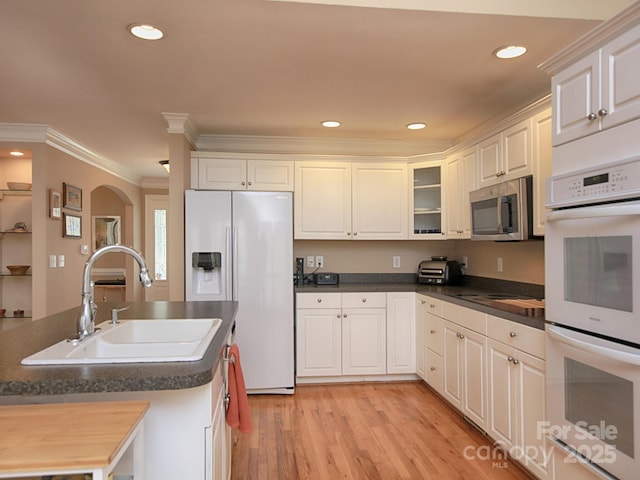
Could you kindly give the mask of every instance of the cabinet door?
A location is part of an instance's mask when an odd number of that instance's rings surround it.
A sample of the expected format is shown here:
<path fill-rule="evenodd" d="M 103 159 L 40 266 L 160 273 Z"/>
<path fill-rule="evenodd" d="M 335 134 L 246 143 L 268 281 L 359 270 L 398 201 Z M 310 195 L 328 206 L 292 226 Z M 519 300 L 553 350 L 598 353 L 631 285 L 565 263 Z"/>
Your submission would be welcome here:
<path fill-rule="evenodd" d="M 556 75 L 552 78 L 553 116 L 553 145 L 556 146 L 574 139 L 596 132 L 599 127 L 597 113 L 600 107 L 600 51 L 596 51 Z M 595 115 L 590 118 L 591 113 Z"/>
<path fill-rule="evenodd" d="M 543 236 L 545 232 L 545 223 L 547 210 L 545 206 L 546 202 L 546 179 L 551 175 L 552 163 L 552 115 L 551 110 L 547 110 L 534 116 L 531 121 L 532 125 L 533 167 L 534 167 L 533 176 L 533 231 L 534 235 Z"/>
<path fill-rule="evenodd" d="M 463 382 L 462 375 L 462 351 L 463 345 L 460 337 L 462 328 L 448 321 L 443 321 L 444 349 L 443 359 L 444 365 L 444 377 L 443 394 L 447 400 L 460 410 L 462 409 Z"/>
<path fill-rule="evenodd" d="M 209 190 L 246 190 L 247 165 L 246 160 L 237 160 L 206 158 L 198 158 L 198 189 Z"/>
<path fill-rule="evenodd" d="M 470 224 L 470 213 L 469 192 L 475 189 L 475 178 L 474 171 L 477 153 L 477 149 L 474 147 L 451 158 L 447 161 L 446 190 L 446 195 L 447 201 L 445 206 L 447 217 L 447 238 L 470 238 L 471 231 Z"/>
<path fill-rule="evenodd" d="M 353 239 L 408 239 L 408 215 L 407 166 L 403 164 L 352 164 L 352 205 Z"/>
<path fill-rule="evenodd" d="M 416 295 L 416 341 L 415 345 L 416 351 L 416 373 L 424 380 L 426 380 L 426 316 L 427 318 L 426 307 L 427 301 L 423 295 Z"/>
<path fill-rule="evenodd" d="M 501 181 L 508 180 L 528 175 L 532 173 L 532 155 L 531 132 L 531 121 L 528 119 L 506 129 L 501 133 L 502 149 L 502 162 L 499 180 Z"/>
<path fill-rule="evenodd" d="M 486 337 L 466 329 L 462 331 L 463 355 L 462 365 L 463 373 L 463 403 L 462 412 L 475 423 L 480 427 L 484 429 L 486 425 L 487 408 L 486 401 L 487 396 L 486 365 L 485 351 L 486 349 Z"/>
<path fill-rule="evenodd" d="M 294 212 L 294 239 L 352 239 L 351 218 L 351 167 L 350 163 L 334 162 L 321 163 L 317 162 L 296 162 L 295 169 Z"/>
<path fill-rule="evenodd" d="M 426 381 L 435 391 L 444 396 L 444 368 L 443 357 L 429 349 L 426 350 Z"/>
<path fill-rule="evenodd" d="M 499 182 L 499 175 L 502 170 L 501 160 L 502 156 L 502 147 L 500 133 L 480 143 L 478 147 L 478 186 L 482 187 L 495 184 Z"/>
<path fill-rule="evenodd" d="M 445 171 L 444 164 L 440 162 L 431 162 L 412 165 L 410 171 L 410 183 L 409 210 L 410 214 L 409 225 L 410 239 L 444 239 L 446 232 L 446 212 L 444 208 L 446 204 L 445 193 Z"/>
<path fill-rule="evenodd" d="M 636 26 L 620 36 L 602 48 L 602 107 L 607 110 L 607 114 L 600 116 L 603 129 L 640 117 L 640 83 L 637 78 L 640 70 L 640 26 Z"/>
<path fill-rule="evenodd" d="M 297 358 L 296 363 L 298 376 L 327 376 L 342 375 L 342 351 L 341 347 L 342 337 L 342 313 L 340 309 L 328 308 L 324 309 L 298 309 L 296 315 Z"/>
<path fill-rule="evenodd" d="M 386 343 L 385 310 L 380 308 L 354 308 L 352 309 L 343 309 L 342 324 L 342 371 L 343 375 L 362 374 L 384 374 L 386 369 Z"/>
<path fill-rule="evenodd" d="M 517 416 L 516 418 L 517 400 L 515 396 L 516 390 L 516 371 L 513 367 L 512 361 L 514 349 L 498 342 L 489 339 L 487 347 L 488 409 L 489 411 L 487 429 L 492 438 L 502 443 L 507 449 L 516 443 Z"/>
<path fill-rule="evenodd" d="M 277 161 L 255 160 L 247 160 L 247 189 L 261 191 L 294 191 L 294 161 Z"/>
<path fill-rule="evenodd" d="M 386 327 L 387 331 L 387 374 L 416 373 L 416 324 L 415 301 L 415 293 L 387 293 Z"/>

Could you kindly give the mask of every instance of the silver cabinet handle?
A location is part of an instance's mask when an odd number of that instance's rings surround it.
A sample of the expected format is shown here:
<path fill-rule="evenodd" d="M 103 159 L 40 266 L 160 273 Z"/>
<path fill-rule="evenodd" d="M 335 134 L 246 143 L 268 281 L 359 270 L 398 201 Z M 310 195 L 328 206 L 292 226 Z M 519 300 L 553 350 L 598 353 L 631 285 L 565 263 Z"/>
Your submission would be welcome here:
<path fill-rule="evenodd" d="M 512 356 L 508 356 L 507 358 L 509 362 L 513 362 L 514 358 Z"/>
<path fill-rule="evenodd" d="M 245 186 L 247 184 L 245 183 L 247 182 L 243 181 L 242 180 L 241 185 Z"/>
<path fill-rule="evenodd" d="M 593 121 L 597 119 L 599 117 L 594 113 L 592 112 L 587 116 L 588 120 Z"/>
<path fill-rule="evenodd" d="M 421 304 L 424 304 L 422 305 L 426 304 L 426 301 L 425 300 L 421 300 Z"/>
<path fill-rule="evenodd" d="M 362 298 L 362 302 L 365 303 L 366 303 L 367 299 L 366 298 Z"/>
<path fill-rule="evenodd" d="M 436 330 L 435 329 L 431 329 L 430 332 L 431 334 L 435 334 L 436 332 Z"/>
<path fill-rule="evenodd" d="M 353 234 L 354 236 L 358 236 L 356 235 L 359 233 L 355 232 Z"/>
<path fill-rule="evenodd" d="M 512 330 L 509 334 L 511 338 L 513 338 L 517 336 L 517 332 L 513 331 Z"/>
<path fill-rule="evenodd" d="M 436 369 L 436 368 L 432 366 L 431 368 L 430 366 L 430 370 L 432 371 L 435 371 Z"/>
<path fill-rule="evenodd" d="M 337 318 L 341 318 L 341 314 L 337 314 Z"/>
<path fill-rule="evenodd" d="M 317 300 L 318 303 L 321 303 L 322 301 L 321 297 L 320 299 L 319 297 Z"/>
<path fill-rule="evenodd" d="M 519 360 L 514 358 L 513 360 L 513 364 L 516 365 L 517 365 L 521 362 Z"/>
<path fill-rule="evenodd" d="M 250 182 L 249 180 L 248 185 L 251 186 L 252 184 L 251 180 Z"/>
<path fill-rule="evenodd" d="M 343 313 L 343 318 L 347 318 L 348 315 L 345 313 L 344 315 Z"/>
<path fill-rule="evenodd" d="M 598 111 L 598 115 L 599 117 L 603 117 L 607 115 L 608 115 L 608 110 L 604 108 L 602 108 Z"/>
<path fill-rule="evenodd" d="M 436 305 L 434 304 L 430 304 L 429 307 L 433 309 L 434 308 L 436 308 Z"/>

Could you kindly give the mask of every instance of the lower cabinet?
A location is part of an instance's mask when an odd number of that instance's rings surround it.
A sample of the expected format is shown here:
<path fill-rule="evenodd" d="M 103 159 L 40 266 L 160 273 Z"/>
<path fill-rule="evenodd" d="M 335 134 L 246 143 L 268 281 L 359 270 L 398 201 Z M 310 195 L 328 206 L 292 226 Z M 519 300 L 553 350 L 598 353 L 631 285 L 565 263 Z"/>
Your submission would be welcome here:
<path fill-rule="evenodd" d="M 415 374 L 415 292 L 388 293 L 380 292 L 320 293 L 297 293 L 296 298 L 296 374 L 299 379 L 328 377 L 327 382 L 333 377 L 353 375 L 370 375 Z"/>

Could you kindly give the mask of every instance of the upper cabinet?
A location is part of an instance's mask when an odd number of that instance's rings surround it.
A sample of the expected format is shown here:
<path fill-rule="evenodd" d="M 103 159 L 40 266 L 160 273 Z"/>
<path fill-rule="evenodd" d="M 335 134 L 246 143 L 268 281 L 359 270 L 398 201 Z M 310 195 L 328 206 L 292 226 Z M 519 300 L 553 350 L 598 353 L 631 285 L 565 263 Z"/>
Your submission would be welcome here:
<path fill-rule="evenodd" d="M 299 161 L 295 166 L 294 217 L 294 239 L 362 239 L 407 239 L 408 217 L 407 167 L 405 163 L 368 163 Z"/>
<path fill-rule="evenodd" d="M 532 174 L 531 120 L 527 119 L 514 125 L 483 141 L 478 146 L 478 187 L 490 186 L 504 181 Z"/>
<path fill-rule="evenodd" d="M 640 25 L 638 25 L 554 75 L 552 79 L 553 107 L 553 146 L 559 145 L 640 117 L 640 82 L 638 82 L 638 72 L 640 68 Z"/>
<path fill-rule="evenodd" d="M 195 189 L 208 190 L 243 190 L 266 191 L 293 191 L 293 161 L 246 159 L 232 159 L 202 156 L 202 152 L 195 152 L 199 154 L 192 156 L 192 172 L 191 187 Z"/>
<path fill-rule="evenodd" d="M 475 189 L 475 177 L 474 172 L 477 159 L 477 154 L 478 148 L 476 146 L 461 152 L 459 152 L 447 158 L 446 165 L 446 219 L 446 235 L 448 239 L 469 239 L 471 232 L 471 221 L 469 197 L 469 192 Z"/>
<path fill-rule="evenodd" d="M 425 163 L 410 165 L 411 175 L 410 216 L 411 220 L 410 225 L 411 238 L 418 239 L 443 239 L 445 234 L 444 219 L 444 173 L 442 163 L 438 162 Z"/>

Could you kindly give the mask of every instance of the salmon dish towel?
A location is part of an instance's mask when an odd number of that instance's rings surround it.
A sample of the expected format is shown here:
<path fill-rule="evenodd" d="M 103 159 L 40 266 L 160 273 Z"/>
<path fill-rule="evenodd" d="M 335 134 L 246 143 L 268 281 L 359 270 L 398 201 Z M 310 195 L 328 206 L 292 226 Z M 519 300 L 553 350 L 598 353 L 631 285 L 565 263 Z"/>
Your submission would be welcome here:
<path fill-rule="evenodd" d="M 240 362 L 240 356 L 238 346 L 234 343 L 229 349 L 228 356 L 229 360 L 228 369 L 228 384 L 229 402 L 226 414 L 226 422 L 232 428 L 237 428 L 240 432 L 247 433 L 251 432 L 253 428 L 248 398 L 243 374 Z"/>

